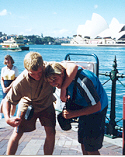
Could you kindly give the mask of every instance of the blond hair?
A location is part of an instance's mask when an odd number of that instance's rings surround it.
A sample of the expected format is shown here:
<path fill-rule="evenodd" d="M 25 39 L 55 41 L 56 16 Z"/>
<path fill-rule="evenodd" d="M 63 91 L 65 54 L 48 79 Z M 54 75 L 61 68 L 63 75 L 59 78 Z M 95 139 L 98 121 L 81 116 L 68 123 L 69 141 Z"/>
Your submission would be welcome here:
<path fill-rule="evenodd" d="M 61 75 L 62 71 L 65 71 L 65 69 L 60 63 L 56 62 L 53 62 L 49 63 L 50 64 L 46 67 L 45 72 L 45 76 L 46 78 L 50 77 L 55 74 Z"/>
<path fill-rule="evenodd" d="M 39 67 L 43 66 L 43 60 L 41 55 L 37 52 L 30 52 L 27 54 L 26 55 L 24 59 L 24 66 L 29 72 L 29 70 L 36 71 L 37 71 Z"/>

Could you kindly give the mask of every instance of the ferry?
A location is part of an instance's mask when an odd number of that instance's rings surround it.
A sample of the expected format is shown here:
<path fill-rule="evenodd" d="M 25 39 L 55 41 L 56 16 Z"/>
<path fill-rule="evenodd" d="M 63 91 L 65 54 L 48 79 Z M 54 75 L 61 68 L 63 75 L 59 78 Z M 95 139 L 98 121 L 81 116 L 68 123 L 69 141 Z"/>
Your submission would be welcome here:
<path fill-rule="evenodd" d="M 23 37 L 17 37 L 15 38 L 11 37 L 11 39 L 9 39 L 0 44 L 0 50 L 21 50 L 19 51 L 24 50 L 29 50 L 29 47 L 27 46 L 25 46 L 24 42 Z"/>

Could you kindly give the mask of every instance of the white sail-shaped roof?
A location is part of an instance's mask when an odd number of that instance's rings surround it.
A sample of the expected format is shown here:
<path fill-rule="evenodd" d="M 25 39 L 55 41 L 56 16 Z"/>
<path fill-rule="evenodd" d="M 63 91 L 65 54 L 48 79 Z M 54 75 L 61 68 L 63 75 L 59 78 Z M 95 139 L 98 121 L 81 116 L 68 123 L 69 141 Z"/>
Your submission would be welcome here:
<path fill-rule="evenodd" d="M 109 26 L 111 32 L 111 36 L 112 38 L 116 38 L 116 37 L 120 31 L 121 29 L 124 25 L 125 24 L 120 24 L 118 20 L 115 18 L 113 18 Z"/>
<path fill-rule="evenodd" d="M 91 38 L 94 38 L 100 33 L 106 29 L 110 27 L 108 25 L 107 23 L 103 17 L 98 14 L 94 13 L 93 12 L 92 18 L 91 29 L 92 27 L 91 32 Z"/>
<path fill-rule="evenodd" d="M 82 27 L 81 26 L 79 27 L 78 25 L 77 34 L 78 35 L 82 35 L 82 37 L 87 36 L 91 36 L 89 37 L 94 38 L 100 33 L 104 30 L 108 28 L 108 25 L 104 18 L 99 15 L 100 14 L 93 13 L 91 22 L 90 20 L 87 20 L 84 26 L 83 24 Z M 81 31 L 81 28 L 83 28 L 84 30 Z"/>
<path fill-rule="evenodd" d="M 121 31 L 123 32 L 118 33 L 116 37 L 116 40 L 119 40 L 124 34 L 125 36 L 125 31 Z"/>
<path fill-rule="evenodd" d="M 84 25 L 79 25 L 77 31 L 77 36 L 80 35 L 81 35 L 82 39 L 83 38 L 86 36 L 90 37 L 92 39 L 97 38 L 95 37 L 108 38 L 106 37 L 118 40 L 124 35 L 125 35 L 125 24 L 120 24 L 118 20 L 115 18 L 113 18 L 109 26 L 108 25 L 104 18 L 98 14 L 94 13 L 93 12 L 92 18 L 91 20 L 87 20 Z"/>
<path fill-rule="evenodd" d="M 84 34 L 85 26 L 83 25 L 79 25 L 77 31 L 77 35 L 80 35 Z"/>

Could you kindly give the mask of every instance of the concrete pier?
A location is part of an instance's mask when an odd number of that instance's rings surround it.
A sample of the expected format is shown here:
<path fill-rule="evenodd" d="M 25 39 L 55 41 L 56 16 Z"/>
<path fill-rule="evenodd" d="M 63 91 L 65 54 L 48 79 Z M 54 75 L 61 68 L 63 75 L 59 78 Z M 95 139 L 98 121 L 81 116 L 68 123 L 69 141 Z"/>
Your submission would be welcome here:
<path fill-rule="evenodd" d="M 55 146 L 54 150 L 53 155 L 82 155 L 81 147 L 77 140 L 77 125 L 75 124 L 73 124 L 72 130 L 68 131 L 64 131 L 63 132 L 57 122 L 56 131 L 56 139 Z M 38 120 L 37 122 L 36 125 L 36 130 L 32 132 L 28 133 L 24 133 L 19 143 L 19 145 L 16 155 L 44 155 L 43 151 L 43 147 L 45 136 L 44 126 L 42 128 Z M 122 138 L 110 139 L 112 138 L 105 137 L 104 139 L 103 146 L 100 150 L 100 154 L 103 155 L 121 156 L 122 154 Z M 0 155 L 6 155 L 6 152 L 8 141 L 12 133 L 13 129 L 14 128 L 6 124 L 5 119 L 0 119 Z"/>

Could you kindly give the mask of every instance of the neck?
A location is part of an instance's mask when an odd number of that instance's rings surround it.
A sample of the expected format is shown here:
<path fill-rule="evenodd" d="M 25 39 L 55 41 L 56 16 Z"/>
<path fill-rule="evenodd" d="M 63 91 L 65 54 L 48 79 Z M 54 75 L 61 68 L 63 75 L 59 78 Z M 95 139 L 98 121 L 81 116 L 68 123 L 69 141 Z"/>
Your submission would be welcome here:
<path fill-rule="evenodd" d="M 6 67 L 10 68 L 8 69 L 12 69 L 13 65 L 11 65 Z"/>

